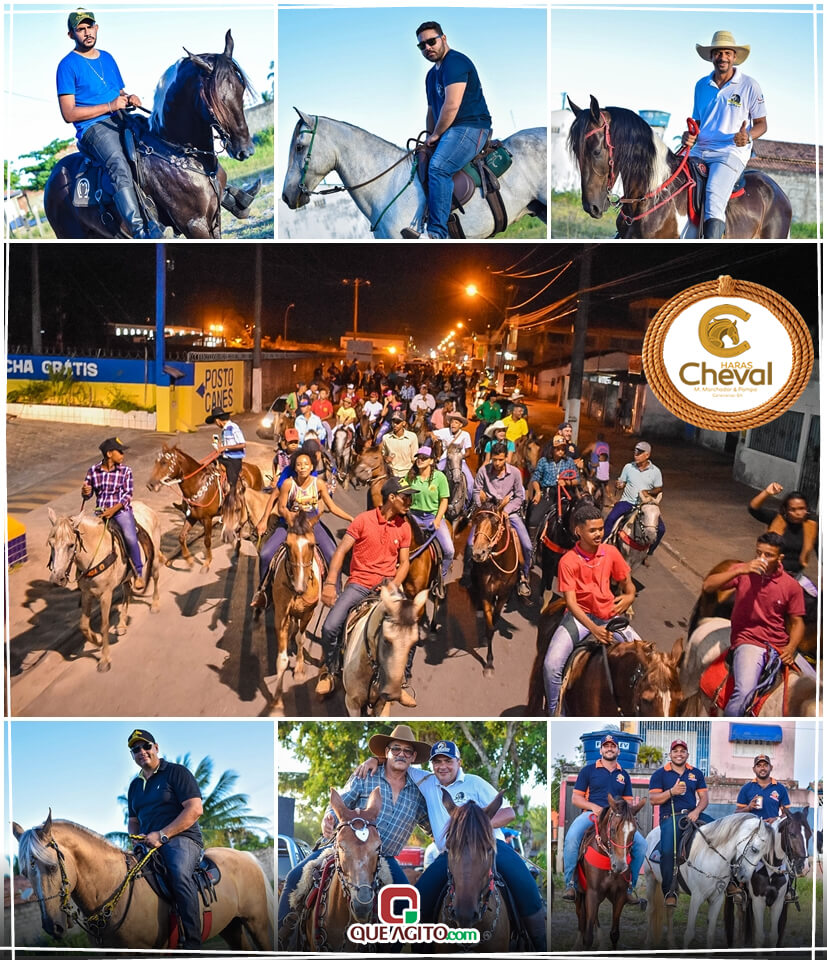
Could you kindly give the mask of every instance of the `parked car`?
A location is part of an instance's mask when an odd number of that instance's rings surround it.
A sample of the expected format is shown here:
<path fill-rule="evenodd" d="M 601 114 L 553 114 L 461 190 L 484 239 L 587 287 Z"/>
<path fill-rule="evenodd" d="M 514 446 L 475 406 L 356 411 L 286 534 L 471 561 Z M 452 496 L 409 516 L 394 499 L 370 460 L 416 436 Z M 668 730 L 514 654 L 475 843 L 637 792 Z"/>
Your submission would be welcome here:
<path fill-rule="evenodd" d="M 286 876 L 297 864 L 310 855 L 311 851 L 307 844 L 293 837 L 278 834 L 278 892 L 280 896 Z"/>
<path fill-rule="evenodd" d="M 273 401 L 256 428 L 256 434 L 260 439 L 271 440 L 276 439 L 275 434 L 276 427 L 280 425 L 281 418 L 279 415 L 285 413 L 287 406 L 287 401 L 289 394 L 282 394 Z"/>

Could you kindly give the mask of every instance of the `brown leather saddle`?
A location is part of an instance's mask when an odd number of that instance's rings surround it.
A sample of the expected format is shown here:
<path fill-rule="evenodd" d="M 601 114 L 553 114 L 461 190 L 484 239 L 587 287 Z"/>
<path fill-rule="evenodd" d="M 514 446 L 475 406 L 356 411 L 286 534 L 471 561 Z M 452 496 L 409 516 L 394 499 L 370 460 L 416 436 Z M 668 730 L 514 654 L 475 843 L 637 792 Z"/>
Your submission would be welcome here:
<path fill-rule="evenodd" d="M 693 183 L 688 193 L 688 216 L 691 222 L 702 231 L 704 216 L 704 203 L 709 170 L 707 164 L 702 160 L 696 157 L 690 156 L 688 164 Z M 746 169 L 741 174 L 733 187 L 729 200 L 744 195 Z"/>

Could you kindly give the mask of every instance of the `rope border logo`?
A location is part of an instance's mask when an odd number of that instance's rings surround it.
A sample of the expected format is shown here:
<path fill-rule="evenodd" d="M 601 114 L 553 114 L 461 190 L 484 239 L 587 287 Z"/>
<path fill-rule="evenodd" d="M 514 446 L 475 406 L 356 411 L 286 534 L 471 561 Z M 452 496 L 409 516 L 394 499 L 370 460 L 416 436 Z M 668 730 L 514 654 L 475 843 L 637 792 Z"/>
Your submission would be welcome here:
<path fill-rule="evenodd" d="M 420 922 L 420 892 L 415 886 L 406 884 L 389 884 L 379 889 L 377 899 L 378 923 L 355 923 L 348 925 L 347 936 L 352 942 L 362 944 L 396 943 L 401 945 L 406 943 L 453 942 L 470 944 L 479 943 L 481 934 L 476 929 L 447 927 L 444 923 L 425 924 Z"/>
<path fill-rule="evenodd" d="M 647 328 L 642 349 L 643 370 L 652 392 L 670 413 L 693 426 L 722 432 L 752 429 L 778 418 L 795 403 L 805 389 L 813 370 L 814 352 L 810 331 L 798 311 L 783 296 L 764 286 L 723 275 L 716 280 L 698 284 L 674 296 L 661 307 Z"/>

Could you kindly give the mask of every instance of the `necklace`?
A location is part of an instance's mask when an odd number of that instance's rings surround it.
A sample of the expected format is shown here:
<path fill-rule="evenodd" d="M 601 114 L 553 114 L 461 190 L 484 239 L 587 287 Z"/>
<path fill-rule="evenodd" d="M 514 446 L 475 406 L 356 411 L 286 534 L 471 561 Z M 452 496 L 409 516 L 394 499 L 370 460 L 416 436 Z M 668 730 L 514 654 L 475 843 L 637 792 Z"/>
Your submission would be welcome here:
<path fill-rule="evenodd" d="M 104 75 L 96 70 L 92 64 L 92 60 L 86 57 L 82 57 L 92 71 L 98 78 L 104 86 L 108 88 L 109 84 L 106 79 Z M 101 59 L 99 57 L 95 59 Z"/>

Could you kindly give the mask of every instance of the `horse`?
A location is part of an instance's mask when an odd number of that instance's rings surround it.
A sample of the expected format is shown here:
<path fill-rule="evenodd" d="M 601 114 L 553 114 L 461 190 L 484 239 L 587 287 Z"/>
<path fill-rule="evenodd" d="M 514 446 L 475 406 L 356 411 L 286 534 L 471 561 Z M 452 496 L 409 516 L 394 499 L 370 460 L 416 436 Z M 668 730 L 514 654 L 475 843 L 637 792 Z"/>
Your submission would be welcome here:
<path fill-rule="evenodd" d="M 86 640 L 102 650 L 97 666 L 98 672 L 107 672 L 111 667 L 109 651 L 110 615 L 113 592 L 120 585 L 123 589 L 123 597 L 116 634 L 123 637 L 127 630 L 129 602 L 134 592 L 131 581 L 131 566 L 123 551 L 116 546 L 114 533 L 101 520 L 80 514 L 73 517 L 59 517 L 50 506 L 48 510 L 51 527 L 48 542 L 50 549 L 50 583 L 66 587 L 73 563 L 76 569 L 81 601 L 80 630 Z M 160 523 L 154 511 L 141 501 L 131 501 L 136 522 L 148 539 L 138 536 L 146 559 L 145 580 L 154 582 L 150 611 L 158 614 L 160 607 L 159 574 L 162 561 Z M 98 600 L 101 616 L 101 631 L 99 635 L 91 630 L 90 622 L 93 600 Z"/>
<path fill-rule="evenodd" d="M 366 485 L 368 487 L 366 503 L 366 509 L 382 505 L 381 487 L 388 478 L 387 466 L 382 455 L 381 450 L 368 446 L 353 460 L 351 470 L 354 486 Z"/>
<path fill-rule="evenodd" d="M 607 646 L 587 641 L 577 647 L 567 667 L 560 693 L 558 715 L 577 716 L 667 717 L 677 715 L 683 699 L 678 669 L 683 650 L 683 636 L 674 641 L 670 654 L 661 652 L 650 642 L 640 640 L 617 642 Z M 558 598 L 550 601 L 541 612 L 538 625 L 537 650 L 529 684 L 527 714 L 539 716 L 546 714 L 543 667 L 549 644 L 566 611 L 565 600 Z"/>
<path fill-rule="evenodd" d="M 753 874 L 747 889 L 750 902 L 744 915 L 745 945 L 751 947 L 780 947 L 785 928 L 788 903 L 785 899 L 786 892 L 798 877 L 807 875 L 810 869 L 808 847 L 812 834 L 807 818 L 809 807 L 805 806 L 802 811 L 792 812 L 784 810 L 781 817 L 770 824 L 774 836 L 772 848 L 766 861 Z M 723 911 L 728 946 L 732 947 L 737 905 L 728 897 Z M 764 938 L 764 912 L 769 908 L 769 927 Z"/>
<path fill-rule="evenodd" d="M 517 582 L 522 562 L 522 551 L 519 540 L 505 511 L 505 500 L 492 506 L 484 504 L 476 509 L 471 518 L 474 535 L 472 549 L 472 587 L 480 601 L 486 624 L 487 656 L 483 672 L 484 677 L 491 678 L 494 672 L 493 639 L 495 628 L 503 609 Z"/>
<path fill-rule="evenodd" d="M 444 452 L 445 460 L 444 473 L 448 482 L 450 494 L 449 501 L 445 515 L 447 519 L 453 521 L 459 519 L 465 512 L 470 499 L 471 493 L 468 489 L 467 479 L 462 468 L 464 459 L 462 450 L 459 444 L 452 443 L 448 445 Z"/>
<path fill-rule="evenodd" d="M 436 584 L 442 555 L 437 553 L 437 542 L 435 536 L 426 534 L 409 513 L 407 518 L 411 531 L 411 547 L 409 555 L 409 570 L 402 584 L 403 593 L 412 600 L 423 590 L 427 590 L 433 601 L 433 612 L 425 628 L 428 636 L 435 631 L 441 600 L 432 589 Z M 451 527 L 449 520 L 443 519 L 443 523 L 448 524 L 449 531 Z"/>
<path fill-rule="evenodd" d="M 442 789 L 442 802 L 450 816 L 445 838 L 445 850 L 447 857 L 448 885 L 441 903 L 437 921 L 449 927 L 478 930 L 480 935 L 479 948 L 488 953 L 508 951 L 511 937 L 511 923 L 505 898 L 495 878 L 496 843 L 491 822 L 502 803 L 502 791 L 486 806 L 481 808 L 473 799 L 457 807 L 447 791 Z M 446 952 L 455 952 L 456 947 L 448 942 L 445 947 Z"/>
<path fill-rule="evenodd" d="M 40 908 L 42 928 L 49 936 L 60 940 L 75 922 L 89 934 L 94 945 L 160 950 L 169 946 L 171 905 L 160 899 L 140 872 L 137 859 L 86 827 L 64 820 L 52 820 L 51 809 L 45 823 L 27 830 L 13 822 L 13 834 L 18 841 L 20 870 L 32 884 Z M 216 888 L 217 896 L 201 916 L 211 922 L 211 935 L 220 935 L 233 950 L 273 951 L 273 889 L 257 860 L 248 852 L 213 846 L 204 853 L 219 869 L 221 876 Z"/>
<path fill-rule="evenodd" d="M 297 887 L 290 898 L 291 911 L 279 933 L 279 950 L 351 952 L 355 945 L 347 938 L 347 929 L 353 923 L 369 923 L 375 920 L 377 891 L 390 880 L 390 873 L 381 858 L 381 842 L 376 822 L 381 811 L 382 801 L 380 788 L 372 789 L 365 809 L 350 810 L 335 789 L 330 790 L 330 805 L 338 820 L 330 853 L 324 854 L 307 864 Z"/>
<path fill-rule="evenodd" d="M 383 584 L 377 597 L 372 597 L 349 618 L 345 629 L 343 679 L 346 705 L 350 716 L 364 716 L 369 709 L 376 716 L 388 716 L 391 702 L 400 700 L 409 655 L 419 639 L 419 620 L 425 609 L 427 590 L 422 590 L 412 600 Z"/>
<path fill-rule="evenodd" d="M 162 450 L 156 457 L 147 487 L 151 492 L 157 492 L 164 486 L 179 484 L 183 501 L 181 505 L 175 505 L 184 513 L 184 521 L 179 537 L 182 555 L 189 566 L 193 566 L 194 560 L 187 547 L 187 534 L 193 523 L 200 522 L 204 530 L 205 553 L 203 572 L 208 572 L 212 559 L 212 520 L 221 512 L 225 494 L 223 474 L 214 454 L 202 461 L 198 461 L 183 451 L 176 445 L 163 444 Z M 250 488 L 260 490 L 264 484 L 261 472 L 255 465 L 246 462 L 242 464 L 241 476 Z"/>
<path fill-rule="evenodd" d="M 172 228 L 175 233 L 192 239 L 221 238 L 221 205 L 243 218 L 257 186 L 247 193 L 226 187 L 227 175 L 217 160 L 214 139 L 216 135 L 229 155 L 242 162 L 255 153 L 243 109 L 244 95 L 250 91 L 249 82 L 232 56 L 234 45 L 230 30 L 226 31 L 224 53 L 195 55 L 190 53 L 167 69 L 157 87 L 150 122 L 130 120 L 128 126 L 137 128 L 140 184 L 148 210 L 154 208 L 159 223 Z M 93 204 L 78 208 L 73 203 L 76 177 L 87 160 L 81 153 L 74 153 L 56 162 L 44 191 L 44 209 L 58 239 L 114 238 L 130 236 L 115 211 Z"/>
<path fill-rule="evenodd" d="M 296 109 L 299 118 L 291 138 L 282 199 L 292 211 L 307 205 L 319 184 L 328 173 L 335 170 L 359 211 L 369 220 L 374 238 L 398 240 L 403 229 L 414 227 L 421 231 L 426 202 L 425 192 L 416 170 L 413 153 L 346 122 L 306 113 Z M 545 221 L 547 204 L 547 139 L 545 127 L 518 131 L 502 142 L 514 159 L 513 168 L 500 178 L 500 192 L 509 224 L 530 213 Z M 464 233 L 469 238 L 491 237 L 496 224 L 489 206 L 477 189 L 459 215 Z"/>
<path fill-rule="evenodd" d="M 593 948 L 595 927 L 599 927 L 598 912 L 602 900 L 609 899 L 612 904 L 612 924 L 610 932 L 612 947 L 616 949 L 620 935 L 620 917 L 626 901 L 632 843 L 638 828 L 634 814 L 627 801 L 609 794 L 609 806 L 593 817 L 595 824 L 587 830 L 582 841 L 576 871 L 579 883 L 575 896 L 575 903 L 579 927 L 579 939 L 586 950 Z"/>
<path fill-rule="evenodd" d="M 575 119 L 569 131 L 568 144 L 580 167 L 582 207 L 594 219 L 600 219 L 611 203 L 618 208 L 617 229 L 619 238 L 666 239 L 679 237 L 678 216 L 687 216 L 689 193 L 695 186 L 694 173 L 687 161 L 671 151 L 645 120 L 630 110 L 618 107 L 601 108 L 596 98 L 591 96 L 589 109 L 580 109 L 568 98 Z M 789 200 L 776 182 L 762 172 L 748 169 L 744 175 L 744 194 L 730 198 L 726 216 L 726 237 L 730 239 L 785 238 L 789 235 L 792 213 Z M 622 180 L 625 197 L 612 199 L 611 192 L 618 175 Z M 687 226 L 681 236 L 691 236 Z"/>
<path fill-rule="evenodd" d="M 661 514 L 659 505 L 662 497 L 662 492 L 653 497 L 646 491 L 641 491 L 639 503 L 625 516 L 621 516 L 605 542 L 613 545 L 618 549 L 633 573 L 637 567 L 644 563 L 650 548 L 656 541 Z"/>
<path fill-rule="evenodd" d="M 312 520 L 308 512 L 300 511 L 291 518 L 284 545 L 274 558 L 275 570 L 271 583 L 271 587 L 277 643 L 276 679 L 271 708 L 282 707 L 282 690 L 284 675 L 288 665 L 289 644 L 295 640 L 297 653 L 294 675 L 299 678 L 304 677 L 304 636 L 321 595 L 322 567 L 317 553 Z"/>
<path fill-rule="evenodd" d="M 416 412 L 409 429 L 416 434 L 420 446 L 424 445 L 428 439 L 429 427 L 427 421 L 426 410 L 420 407 Z"/>
<path fill-rule="evenodd" d="M 541 546 L 541 565 L 543 590 L 550 590 L 558 571 L 560 561 L 565 553 L 575 546 L 576 540 L 572 527 L 572 520 L 577 507 L 591 499 L 584 489 L 564 487 L 558 484 L 556 510 L 553 506 L 535 535 L 535 545 L 538 539 Z"/>
<path fill-rule="evenodd" d="M 270 495 L 268 491 L 250 488 L 242 475 L 233 497 L 224 498 L 221 509 L 222 543 L 235 544 L 235 552 L 238 554 L 245 527 L 249 528 L 248 536 L 258 539 L 256 526 L 264 511 Z M 270 516 L 276 512 L 274 508 Z"/>
<path fill-rule="evenodd" d="M 354 446 L 353 430 L 340 426 L 334 429 L 331 452 L 336 468 L 337 476 L 342 478 L 343 488 L 348 489 L 350 464 Z"/>

